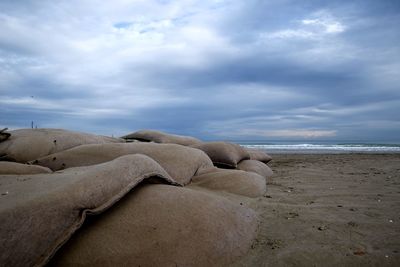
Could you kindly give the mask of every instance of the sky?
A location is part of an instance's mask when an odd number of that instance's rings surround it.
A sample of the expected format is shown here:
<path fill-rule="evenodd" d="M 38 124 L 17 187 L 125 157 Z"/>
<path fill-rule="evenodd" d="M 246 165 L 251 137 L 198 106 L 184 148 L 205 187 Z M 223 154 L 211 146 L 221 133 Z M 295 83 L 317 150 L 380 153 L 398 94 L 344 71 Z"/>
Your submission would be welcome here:
<path fill-rule="evenodd" d="M 0 5 L 0 126 L 12 129 L 31 127 L 31 123 L 40 128 L 60 128 L 108 135 L 119 136 L 141 129 L 153 129 L 211 140 L 345 140 L 387 142 L 400 142 L 400 1 L 376 0 L 335 1 L 237 0 L 192 1 L 140 0 L 87 1 L 83 0 L 53 1 L 27 1 L 1 0 Z"/>

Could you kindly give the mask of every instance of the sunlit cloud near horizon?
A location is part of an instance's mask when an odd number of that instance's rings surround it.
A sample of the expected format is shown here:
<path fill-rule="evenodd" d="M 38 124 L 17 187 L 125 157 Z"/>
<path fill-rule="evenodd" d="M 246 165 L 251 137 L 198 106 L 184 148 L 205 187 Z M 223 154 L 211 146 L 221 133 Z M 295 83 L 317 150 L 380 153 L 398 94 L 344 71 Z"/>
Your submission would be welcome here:
<path fill-rule="evenodd" d="M 190 1 L 31 1 L 0 1 L 0 127 L 14 129 L 31 127 L 31 122 L 42 128 L 61 128 L 117 136 L 141 129 L 153 129 L 207 139 L 244 140 L 248 139 L 319 140 L 400 141 L 400 30 L 400 1 Z"/>

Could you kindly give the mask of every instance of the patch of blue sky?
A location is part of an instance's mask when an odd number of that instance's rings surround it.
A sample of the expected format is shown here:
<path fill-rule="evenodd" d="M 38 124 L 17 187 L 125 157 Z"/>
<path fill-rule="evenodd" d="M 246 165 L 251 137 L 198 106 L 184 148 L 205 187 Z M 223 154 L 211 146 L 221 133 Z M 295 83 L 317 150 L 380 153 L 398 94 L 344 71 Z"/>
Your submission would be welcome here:
<path fill-rule="evenodd" d="M 130 27 L 130 25 L 131 27 L 133 23 L 131 22 L 118 22 L 119 23 L 115 23 L 113 26 L 116 28 L 121 29 L 125 29 Z"/>

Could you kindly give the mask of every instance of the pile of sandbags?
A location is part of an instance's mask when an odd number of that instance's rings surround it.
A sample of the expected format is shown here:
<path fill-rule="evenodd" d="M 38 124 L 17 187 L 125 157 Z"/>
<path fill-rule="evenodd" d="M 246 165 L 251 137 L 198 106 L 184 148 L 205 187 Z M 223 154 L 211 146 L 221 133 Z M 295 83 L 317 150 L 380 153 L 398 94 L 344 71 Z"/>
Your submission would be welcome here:
<path fill-rule="evenodd" d="M 67 169 L 63 171 L 49 174 L 15 175 L 0 175 L 0 188 L 1 192 L 0 211 L 0 229 L 1 233 L 0 244 L 1 251 L 0 266 L 40 266 L 47 262 L 60 246 L 65 243 L 76 230 L 81 226 L 87 215 L 100 213 L 109 208 L 143 180 L 156 177 L 163 180 L 167 183 L 176 184 L 164 170 L 152 159 L 143 155 L 127 155 L 102 164 L 85 167 Z"/>
<path fill-rule="evenodd" d="M 55 129 L 26 129 L 8 132 L 8 137 L 0 141 L 0 155 L 2 160 L 10 160 L 0 162 L 0 266 L 41 266 L 49 262 L 58 266 L 116 266 L 120 265 L 139 266 L 227 266 L 246 253 L 254 239 L 258 223 L 257 214 L 250 208 L 242 203 L 265 194 L 267 180 L 273 173 L 266 164 L 269 156 L 262 152 L 248 150 L 236 144 L 221 142 L 202 142 L 198 139 L 152 131 L 140 131 L 120 139 Z M 133 138 L 145 142 L 125 143 Z"/>
<path fill-rule="evenodd" d="M 32 163 L 47 167 L 55 171 L 72 167 L 93 165 L 111 160 L 123 155 L 132 154 L 143 154 L 149 156 L 157 162 L 170 174 L 173 179 L 182 184 L 187 184 L 195 174 L 213 166 L 211 160 L 201 151 L 192 148 L 174 144 L 137 143 L 130 143 L 110 144 L 99 144 L 83 145 L 70 149 L 49 155 L 32 161 Z"/>
<path fill-rule="evenodd" d="M 209 156 L 213 163 L 217 167 L 231 169 L 236 169 L 248 172 L 256 173 L 260 175 L 266 179 L 270 179 L 273 173 L 267 164 L 272 158 L 269 155 L 262 151 L 253 149 L 245 148 L 239 145 L 231 143 L 225 142 L 205 142 L 200 144 L 194 145 L 192 147 L 199 149 L 203 151 Z"/>
<path fill-rule="evenodd" d="M 24 163 L 29 161 L 77 146 L 85 144 L 121 143 L 125 141 L 122 139 L 109 137 L 58 129 L 20 129 L 8 132 L 10 136 L 6 139 L 0 142 L 0 160 L 14 161 Z"/>

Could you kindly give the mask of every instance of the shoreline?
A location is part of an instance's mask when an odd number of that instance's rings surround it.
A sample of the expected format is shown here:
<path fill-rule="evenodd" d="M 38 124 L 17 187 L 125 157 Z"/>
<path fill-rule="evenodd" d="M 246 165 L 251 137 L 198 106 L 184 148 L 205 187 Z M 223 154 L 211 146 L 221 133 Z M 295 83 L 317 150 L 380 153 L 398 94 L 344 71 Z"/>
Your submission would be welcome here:
<path fill-rule="evenodd" d="M 313 142 L 307 143 L 297 142 L 293 143 L 289 142 L 275 143 L 277 144 L 269 143 L 250 143 L 242 142 L 238 143 L 245 147 L 259 149 L 268 152 L 272 154 L 291 154 L 295 153 L 316 154 L 336 154 L 359 153 L 373 153 L 371 154 L 379 153 L 400 153 L 400 144 L 396 143 L 391 144 L 379 143 L 344 143 L 322 142 Z"/>

